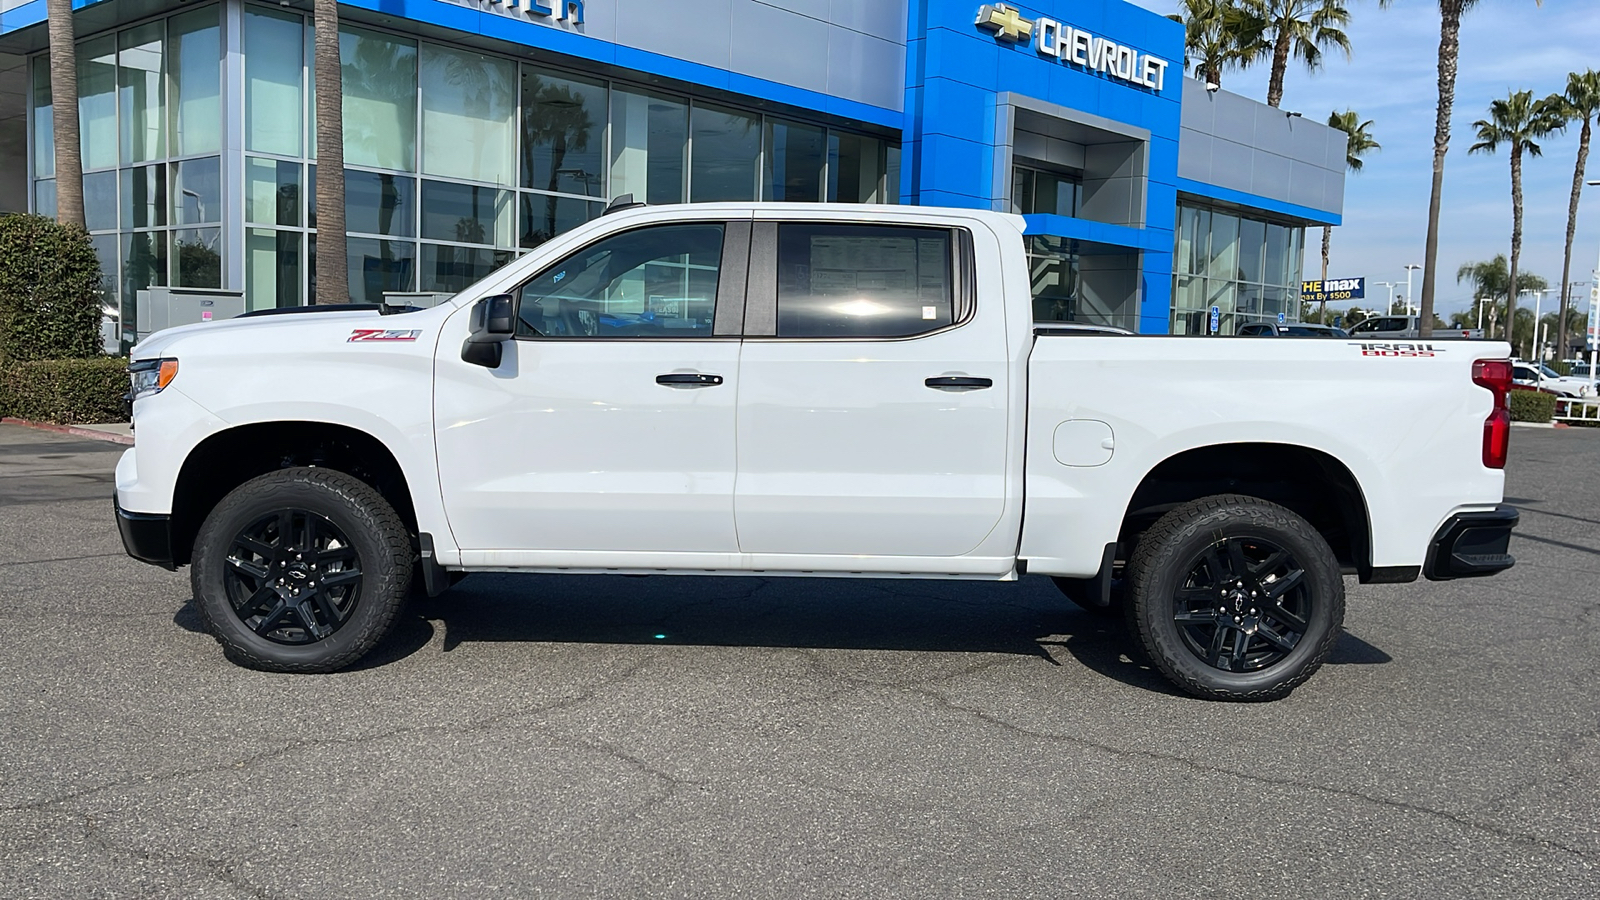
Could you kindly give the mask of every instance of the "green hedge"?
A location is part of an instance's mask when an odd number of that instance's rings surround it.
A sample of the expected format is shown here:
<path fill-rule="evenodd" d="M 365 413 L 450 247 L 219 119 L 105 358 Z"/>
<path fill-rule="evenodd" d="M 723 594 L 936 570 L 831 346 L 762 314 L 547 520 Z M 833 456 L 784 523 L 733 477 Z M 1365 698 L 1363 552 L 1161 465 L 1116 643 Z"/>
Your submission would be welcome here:
<path fill-rule="evenodd" d="M 1514 390 L 1509 392 L 1510 410 L 1513 421 L 1547 423 L 1552 421 L 1555 409 L 1556 396 L 1539 391 L 1525 390 Z"/>
<path fill-rule="evenodd" d="M 40 422 L 69 425 L 127 421 L 122 398 L 129 389 L 126 358 L 100 357 L 91 359 L 44 360 L 0 364 L 0 415 Z"/>
<path fill-rule="evenodd" d="M 102 279 L 100 265 L 88 234 L 82 228 L 62 224 L 42 216 L 20 213 L 0 216 L 0 362 L 97 357 L 101 353 Z"/>

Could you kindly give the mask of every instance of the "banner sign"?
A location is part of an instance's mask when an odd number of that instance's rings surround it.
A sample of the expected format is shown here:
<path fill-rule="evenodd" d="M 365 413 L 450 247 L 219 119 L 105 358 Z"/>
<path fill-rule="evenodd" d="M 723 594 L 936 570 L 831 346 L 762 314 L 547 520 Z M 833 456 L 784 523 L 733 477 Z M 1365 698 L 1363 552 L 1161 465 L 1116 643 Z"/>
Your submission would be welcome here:
<path fill-rule="evenodd" d="M 1332 302 L 1365 299 L 1365 278 L 1357 278 L 1302 281 L 1301 300 L 1313 303 Z"/>

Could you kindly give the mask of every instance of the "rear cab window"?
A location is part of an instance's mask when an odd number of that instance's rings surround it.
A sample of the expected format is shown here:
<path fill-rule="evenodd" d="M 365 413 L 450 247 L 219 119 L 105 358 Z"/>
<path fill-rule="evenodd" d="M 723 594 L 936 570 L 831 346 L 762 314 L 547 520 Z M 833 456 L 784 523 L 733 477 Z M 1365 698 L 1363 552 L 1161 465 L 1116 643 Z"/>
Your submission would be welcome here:
<path fill-rule="evenodd" d="M 970 308 L 970 237 L 963 230 L 945 227 L 822 222 L 758 223 L 752 249 L 751 312 L 747 318 L 748 337 L 844 339 L 916 337 L 961 324 Z M 765 267 L 765 278 L 756 274 Z"/>

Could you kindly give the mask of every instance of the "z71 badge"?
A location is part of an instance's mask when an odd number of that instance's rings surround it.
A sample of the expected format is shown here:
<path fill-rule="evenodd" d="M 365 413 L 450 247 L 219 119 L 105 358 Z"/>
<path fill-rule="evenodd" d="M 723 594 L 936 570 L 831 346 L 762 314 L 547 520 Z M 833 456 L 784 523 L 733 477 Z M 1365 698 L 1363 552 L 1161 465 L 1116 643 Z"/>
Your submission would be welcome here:
<path fill-rule="evenodd" d="M 395 329 L 354 329 L 347 342 L 361 342 L 378 341 L 382 342 L 401 341 L 416 341 L 421 333 L 420 329 L 403 330 Z"/>
<path fill-rule="evenodd" d="M 1431 344 L 1421 343 L 1353 343 L 1350 345 L 1361 347 L 1363 357 L 1431 357 L 1446 351 Z"/>

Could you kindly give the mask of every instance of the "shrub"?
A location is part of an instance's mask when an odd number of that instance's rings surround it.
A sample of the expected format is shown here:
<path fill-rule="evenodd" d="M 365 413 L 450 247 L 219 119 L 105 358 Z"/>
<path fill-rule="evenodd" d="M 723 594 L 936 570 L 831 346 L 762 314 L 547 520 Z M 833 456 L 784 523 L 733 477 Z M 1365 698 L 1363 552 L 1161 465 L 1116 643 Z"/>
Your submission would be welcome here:
<path fill-rule="evenodd" d="M 40 422 L 69 425 L 127 421 L 122 399 L 129 389 L 126 359 L 110 357 L 16 362 L 0 365 L 0 415 Z"/>
<path fill-rule="evenodd" d="M 101 296 L 101 268 L 87 233 L 80 227 L 64 225 L 46 217 L 22 213 L 0 216 L 0 362 L 94 357 L 100 354 Z"/>
<path fill-rule="evenodd" d="M 1539 391 L 1525 390 L 1514 390 L 1509 393 L 1510 409 L 1512 421 L 1547 423 L 1551 422 L 1554 414 L 1556 399 L 1554 395 Z"/>

